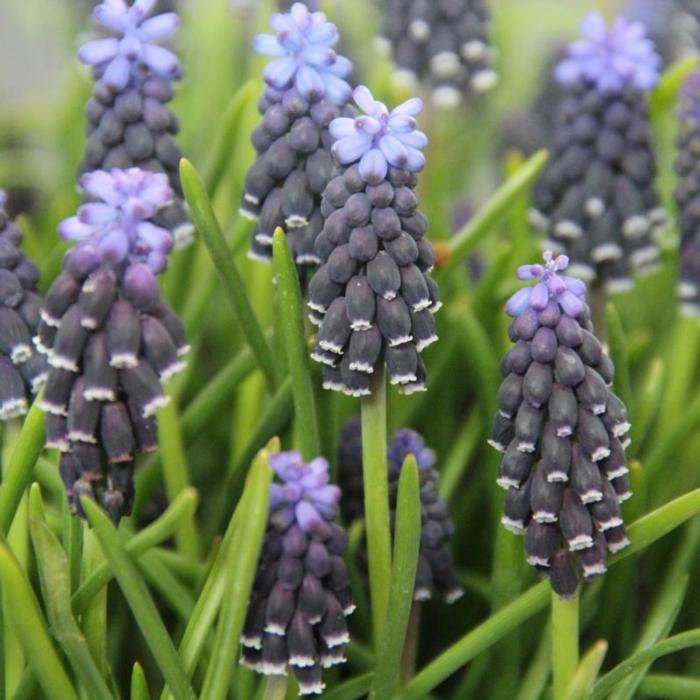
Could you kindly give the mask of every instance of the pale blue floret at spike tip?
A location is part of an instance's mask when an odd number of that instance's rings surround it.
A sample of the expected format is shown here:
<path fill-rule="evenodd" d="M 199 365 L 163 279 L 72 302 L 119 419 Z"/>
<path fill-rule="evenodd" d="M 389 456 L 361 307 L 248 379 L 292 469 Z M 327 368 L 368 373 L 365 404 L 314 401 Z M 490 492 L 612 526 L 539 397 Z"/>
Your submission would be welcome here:
<path fill-rule="evenodd" d="M 551 300 L 556 301 L 567 315 L 576 318 L 584 312 L 585 308 L 586 284 L 576 278 L 557 274 L 568 268 L 569 258 L 565 255 L 560 255 L 555 258 L 549 250 L 543 254 L 545 265 L 537 264 L 520 266 L 517 277 L 522 280 L 539 280 L 535 286 L 523 288 L 511 296 L 506 305 L 507 314 L 516 318 L 530 308 L 539 311 L 545 309 Z"/>
<path fill-rule="evenodd" d="M 133 68 L 141 64 L 146 65 L 155 75 L 164 79 L 173 79 L 179 77 L 181 69 L 178 59 L 172 52 L 154 43 L 170 38 L 179 26 L 179 19 L 176 13 L 165 13 L 148 18 L 158 0 L 136 0 L 129 6 L 122 0 L 106 0 L 95 8 L 93 15 L 96 21 L 115 36 L 89 41 L 80 48 L 79 57 L 82 62 L 96 68 L 101 74 L 101 79 L 114 90 L 121 90 L 127 85 Z"/>
<path fill-rule="evenodd" d="M 618 17 L 609 29 L 601 14 L 593 11 L 581 23 L 583 39 L 573 42 L 568 48 L 566 58 L 555 68 L 555 77 L 562 85 L 591 84 L 602 93 L 621 93 L 628 87 L 645 92 L 654 88 L 658 81 L 661 61 L 652 41 L 647 38 L 645 26 L 640 22 L 632 22 L 623 17 Z"/>
<path fill-rule="evenodd" d="M 169 231 L 154 224 L 151 220 L 161 208 L 172 202 L 173 194 L 166 175 L 133 168 L 127 170 L 97 171 L 83 175 L 80 181 L 81 187 L 96 200 L 82 205 L 77 215 L 64 220 L 59 227 L 60 234 L 66 240 L 76 242 L 81 249 L 92 251 L 99 260 L 117 265 L 127 260 L 131 262 L 143 262 L 156 274 L 162 272 L 167 265 L 168 257 L 173 245 L 173 238 Z"/>
<path fill-rule="evenodd" d="M 327 21 L 322 12 L 310 12 L 306 5 L 298 2 L 293 4 L 289 13 L 277 13 L 272 16 L 271 25 L 277 34 L 261 34 L 255 37 L 253 47 L 257 52 L 275 58 L 265 69 L 264 75 L 266 83 L 280 91 L 294 85 L 303 98 L 315 100 L 325 97 L 335 104 L 343 105 L 348 99 L 352 90 L 346 80 L 352 69 L 352 64 L 348 59 L 336 53 L 332 47 L 339 41 L 336 26 Z"/>
<path fill-rule="evenodd" d="M 411 172 L 419 172 L 425 167 L 425 157 L 422 152 L 428 142 L 426 135 L 417 129 L 415 116 L 422 111 L 423 103 L 419 98 L 413 98 L 403 103 L 390 112 L 382 102 L 376 101 L 367 86 L 359 86 L 353 93 L 354 100 L 362 113 L 355 118 L 341 117 L 331 122 L 330 131 L 336 142 L 333 147 L 333 152 L 340 165 L 349 165 L 359 161 L 360 174 L 366 182 L 377 183 L 385 179 L 390 166 L 405 169 Z"/>

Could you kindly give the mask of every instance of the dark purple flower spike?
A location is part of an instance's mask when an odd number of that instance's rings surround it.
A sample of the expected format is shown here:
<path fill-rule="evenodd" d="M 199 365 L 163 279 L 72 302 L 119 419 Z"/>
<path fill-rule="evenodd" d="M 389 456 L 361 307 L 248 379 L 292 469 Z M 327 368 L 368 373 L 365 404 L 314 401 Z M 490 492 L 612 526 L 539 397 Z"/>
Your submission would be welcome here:
<path fill-rule="evenodd" d="M 271 258 L 273 232 L 279 227 L 286 230 L 296 263 L 301 266 L 316 265 L 320 260 L 313 247 L 323 223 L 320 207 L 322 193 L 336 170 L 330 151 L 332 140 L 327 128 L 335 117 L 351 113 L 347 105 L 352 91 L 346 80 L 352 69 L 351 61 L 333 51 L 338 39 L 337 28 L 320 12 L 311 12 L 303 3 L 293 3 L 289 13 L 272 15 L 271 24 L 276 33 L 259 35 L 254 40 L 254 50 L 273 58 L 264 71 L 266 89 L 258 105 L 263 119 L 251 137 L 258 156 L 248 172 L 241 208 L 241 214 L 256 221 L 251 242 L 250 257 L 266 261 Z"/>
<path fill-rule="evenodd" d="M 496 51 L 489 45 L 489 29 L 490 15 L 484 0 L 466 0 L 459 2 L 440 0 L 429 2 L 422 0 L 389 0 L 385 9 L 384 34 L 379 47 L 390 51 L 397 65 L 396 80 L 406 85 L 409 91 L 416 91 L 419 81 L 428 84 L 432 90 L 432 100 L 437 107 L 451 108 L 457 106 L 463 98 L 489 91 L 497 84 L 498 78 L 493 66 Z"/>
<path fill-rule="evenodd" d="M 97 171 L 81 177 L 81 186 L 93 199 L 60 225 L 60 235 L 76 244 L 64 259 L 63 270 L 48 291 L 34 343 L 47 356 L 50 367 L 41 405 L 47 413 L 47 446 L 61 451 L 60 466 L 72 512 L 81 514 L 80 497 L 86 495 L 99 501 L 115 521 L 130 513 L 133 500 L 133 470 L 136 453 L 157 450 L 156 410 L 167 402 L 162 385 L 185 366 L 182 358 L 188 348 L 182 323 L 173 310 L 161 300 L 156 275 L 165 269 L 173 242 L 171 233 L 152 222 L 162 207 L 171 203 L 173 195 L 165 175 L 133 168 L 128 170 Z"/>
<path fill-rule="evenodd" d="M 32 343 L 32 337 L 36 331 L 43 303 L 37 292 L 38 270 L 21 252 L 22 235 L 18 226 L 9 219 L 6 209 L 6 194 L 0 189 L 0 422 L 26 414 L 31 396 L 37 393 L 46 379 L 47 371 L 45 360 L 35 349 Z"/>
<path fill-rule="evenodd" d="M 416 129 L 415 117 L 422 105 L 419 99 L 409 100 L 391 112 L 381 103 L 375 101 L 366 87 L 359 87 L 354 92 L 356 103 L 365 113 L 353 119 L 338 118 L 330 124 L 331 133 L 337 139 L 332 152 L 343 167 L 342 172 L 330 181 L 324 193 L 321 209 L 325 222 L 314 248 L 322 263 L 309 285 L 310 320 L 320 326 L 312 358 L 324 365 L 324 387 L 354 396 L 369 395 L 373 372 L 384 363 L 391 381 L 405 394 L 425 389 L 426 371 L 419 353 L 437 339 L 433 315 L 440 307 L 438 288 L 429 274 L 436 258 L 432 246 L 425 238 L 428 222 L 418 210 L 417 175 L 424 165 L 422 149 L 427 143 L 425 135 Z"/>
<path fill-rule="evenodd" d="M 624 404 L 611 390 L 614 372 L 613 364 L 594 335 L 585 295 L 585 285 L 575 278 L 559 275 L 567 266 L 568 258 L 545 253 L 545 265 L 530 265 L 519 268 L 519 278 L 537 280 L 536 284 L 514 294 L 505 308 L 513 319 L 508 333 L 514 345 L 501 364 L 503 378 L 498 397 L 498 411 L 489 443 L 503 453 L 498 484 L 507 490 L 503 526 L 518 534 L 524 534 L 528 562 L 550 579 L 554 591 L 564 598 L 575 595 L 580 571 L 586 580 L 605 572 L 607 552 L 617 552 L 628 544 L 619 504 L 631 496 L 625 454 L 630 426 Z"/>
<path fill-rule="evenodd" d="M 347 567 L 342 557 L 347 544 L 347 534 L 334 522 L 339 510 L 340 489 L 329 483 L 328 462 L 321 457 L 305 464 L 298 452 L 274 454 L 269 460 L 280 482 L 271 485 L 268 526 L 250 601 L 242 639 L 242 664 L 263 675 L 287 675 L 290 669 L 295 673 L 301 695 L 321 694 L 323 690 L 322 669 L 345 662 L 344 651 L 349 639 L 345 617 L 354 611 Z"/>
<path fill-rule="evenodd" d="M 175 195 L 170 205 L 161 209 L 158 215 L 158 224 L 172 231 L 178 246 L 191 241 L 193 228 L 187 217 L 183 201 L 178 170 L 181 155 L 175 139 L 179 128 L 177 118 L 166 106 L 173 96 L 173 81 L 181 77 L 181 66 L 175 54 L 158 44 L 173 37 L 179 25 L 179 17 L 173 12 L 151 16 L 158 0 L 135 0 L 130 6 L 123 0 L 106 0 L 95 7 L 93 14 L 95 20 L 109 36 L 87 42 L 79 51 L 79 60 L 92 67 L 95 82 L 92 95 L 87 107 L 88 139 L 80 173 L 135 167 L 167 175 Z"/>
<path fill-rule="evenodd" d="M 679 181 L 674 191 L 674 197 L 678 210 L 681 238 L 679 254 L 680 269 L 678 292 L 682 310 L 686 315 L 700 316 L 700 197 L 697 192 L 699 187 L 697 143 L 700 133 L 700 72 L 695 72 L 689 76 L 682 88 L 678 110 L 679 130 L 677 141 L 678 152 L 674 166 Z"/>
<path fill-rule="evenodd" d="M 387 455 L 391 520 L 393 524 L 397 503 L 399 479 L 406 456 L 413 455 L 419 468 L 422 531 L 417 574 L 414 591 L 414 601 L 424 601 L 432 598 L 435 593 L 441 595 L 449 604 L 462 597 L 463 591 L 455 570 L 450 549 L 450 539 L 454 531 L 454 526 L 449 516 L 448 505 L 439 495 L 439 475 L 435 467 L 436 456 L 433 450 L 427 447 L 421 434 L 409 429 L 396 431 L 389 445 Z M 344 521 L 349 523 L 364 516 L 361 426 L 359 420 L 354 419 L 347 422 L 341 432 L 338 445 L 338 476 L 343 492 L 343 498 L 340 505 Z M 366 549 L 358 552 L 362 568 L 366 569 Z"/>
<path fill-rule="evenodd" d="M 600 15 L 592 12 L 582 24 L 583 39 L 571 44 L 565 57 L 555 69 L 555 77 L 566 93 L 560 99 L 549 164 L 536 187 L 531 222 L 546 236 L 545 247 L 569 255 L 572 274 L 587 281 L 603 283 L 609 291 L 623 291 L 632 287 L 632 272 L 652 272 L 658 267 L 659 249 L 654 239 L 667 220 L 660 203 L 655 182 L 656 168 L 650 135 L 646 97 L 658 80 L 660 60 L 641 23 L 632 23 L 620 17 L 609 30 Z"/>

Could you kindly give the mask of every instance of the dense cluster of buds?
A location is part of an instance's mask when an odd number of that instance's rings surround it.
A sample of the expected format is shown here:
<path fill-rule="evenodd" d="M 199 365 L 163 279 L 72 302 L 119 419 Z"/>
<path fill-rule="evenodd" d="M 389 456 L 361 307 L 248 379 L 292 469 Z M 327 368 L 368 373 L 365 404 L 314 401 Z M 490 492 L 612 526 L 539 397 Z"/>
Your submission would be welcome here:
<path fill-rule="evenodd" d="M 665 212 L 660 205 L 655 183 L 656 165 L 651 145 L 646 95 L 657 82 L 660 58 L 645 35 L 643 25 L 619 18 L 609 30 L 600 15 L 593 13 L 582 24 L 584 39 L 571 44 L 564 60 L 557 65 L 554 76 L 567 92 L 560 103 L 550 161 L 536 188 L 531 220 L 547 237 L 545 245 L 556 252 L 565 252 L 572 261 L 571 272 L 585 281 L 600 281 L 611 291 L 622 291 L 632 286 L 631 272 L 651 272 L 658 265 L 659 251 L 653 237 L 666 222 Z"/>
<path fill-rule="evenodd" d="M 525 287 L 508 300 L 507 313 L 514 318 L 508 332 L 514 345 L 502 363 L 503 380 L 498 395 L 498 410 L 490 443 L 503 454 L 498 482 L 507 491 L 503 523 L 510 531 L 526 534 L 527 561 L 550 579 L 553 589 L 562 597 L 575 595 L 580 567 L 586 579 L 606 572 L 606 551 L 617 552 L 628 544 L 619 504 L 631 495 L 625 453 L 630 426 L 624 403 L 610 391 L 615 368 L 593 333 L 589 309 L 585 302 L 585 285 L 578 279 L 558 274 L 568 266 L 566 255 L 555 258 L 547 251 L 544 265 L 525 265 L 518 270 L 519 279 L 538 281 L 533 287 Z"/>
<path fill-rule="evenodd" d="M 309 285 L 310 320 L 320 326 L 312 358 L 324 365 L 324 387 L 354 396 L 368 395 L 375 370 L 385 362 L 392 385 L 398 385 L 404 394 L 425 389 L 426 371 L 420 352 L 437 339 L 433 314 L 440 306 L 438 288 L 430 275 L 435 259 L 433 247 L 425 238 L 428 222 L 418 210 L 418 197 L 415 191 L 417 176 L 425 161 L 421 150 L 427 143 L 426 135 L 416 129 L 415 115 L 423 108 L 420 99 L 411 99 L 390 112 L 382 103 L 376 102 L 367 87 L 358 87 L 353 96 L 364 114 L 356 118 L 338 118 L 331 123 L 330 130 L 336 141 L 333 147 L 334 156 L 343 167 L 342 172 L 330 181 L 324 193 L 321 209 L 325 222 L 314 248 L 322 263 Z"/>
<path fill-rule="evenodd" d="M 136 453 L 157 450 L 156 411 L 168 401 L 161 385 L 184 366 L 182 357 L 188 349 L 182 323 L 173 310 L 162 301 L 155 275 L 164 270 L 173 241 L 171 233 L 152 222 L 158 210 L 173 200 L 166 176 L 134 168 L 129 170 L 98 171 L 82 176 L 80 185 L 94 201 L 81 206 L 77 215 L 64 221 L 59 230 L 63 238 L 76 243 L 64 260 L 63 270 L 48 291 L 34 343 L 48 358 L 50 369 L 41 404 L 47 414 L 47 446 L 62 451 L 60 465 L 71 509 L 81 514 L 80 497 L 87 495 L 99 501 L 115 521 L 130 511 L 133 499 L 133 467 Z"/>
<path fill-rule="evenodd" d="M 462 597 L 463 592 L 454 567 L 449 545 L 449 541 L 454 531 L 454 526 L 449 516 L 447 503 L 438 495 L 439 474 L 434 468 L 436 459 L 434 451 L 426 446 L 423 437 L 414 430 L 404 429 L 396 432 L 389 445 L 387 454 L 390 510 L 393 531 L 398 495 L 398 484 L 405 459 L 411 454 L 415 459 L 419 470 L 421 509 L 421 539 L 414 594 L 414 601 L 430 600 L 435 592 L 443 596 L 449 604 Z M 345 424 L 341 432 L 338 447 L 338 476 L 343 492 L 341 510 L 346 523 L 364 516 L 362 440 L 360 420 L 352 419 Z M 365 551 L 360 550 L 360 564 L 364 566 L 366 558 Z"/>
<path fill-rule="evenodd" d="M 682 88 L 678 113 L 679 122 L 678 153 L 675 163 L 675 170 L 680 180 L 673 193 L 678 208 L 681 239 L 679 255 L 680 275 L 678 290 L 682 311 L 690 315 L 700 315 L 700 175 L 699 171 L 700 153 L 700 72 L 695 72 L 689 76 Z"/>
<path fill-rule="evenodd" d="M 149 171 L 166 173 L 176 196 L 170 204 L 158 212 L 158 223 L 172 231 L 177 244 L 187 243 L 192 238 L 193 228 L 186 216 L 178 172 L 180 152 L 175 139 L 179 126 L 177 118 L 166 106 L 174 94 L 172 82 L 181 76 L 181 66 L 174 53 L 154 43 L 171 38 L 179 24 L 179 17 L 173 12 L 150 16 L 158 0 L 135 0 L 130 6 L 123 0 L 106 0 L 94 8 L 93 17 L 111 36 L 87 42 L 79 51 L 80 61 L 93 67 L 94 82 L 92 96 L 87 105 L 88 139 L 80 172 L 138 167 Z"/>
<path fill-rule="evenodd" d="M 349 573 L 342 556 L 347 544 L 346 534 L 334 521 L 338 513 L 340 490 L 329 482 L 328 462 L 321 457 L 305 464 L 298 452 L 274 454 L 269 461 L 281 482 L 271 486 L 268 526 L 249 606 L 242 641 L 242 664 L 264 675 L 287 675 L 290 668 L 295 673 L 301 695 L 319 694 L 323 691 L 322 670 L 345 661 L 344 651 L 349 639 L 345 617 L 354 611 L 350 588 Z"/>
<path fill-rule="evenodd" d="M 453 0 L 389 0 L 385 9 L 384 39 L 399 69 L 396 78 L 414 90 L 418 80 L 427 82 L 432 89 L 432 98 L 436 106 L 455 107 L 465 95 L 487 92 L 497 84 L 497 76 L 493 68 L 495 50 L 489 46 L 489 13 L 484 0 L 466 0 L 457 3 Z"/>
<path fill-rule="evenodd" d="M 242 214 L 256 221 L 249 254 L 254 259 L 270 260 L 273 234 L 278 226 L 286 231 L 297 265 L 314 265 L 321 261 L 313 246 L 323 224 L 320 206 L 322 193 L 336 170 L 330 150 L 333 141 L 327 127 L 335 118 L 347 114 L 351 88 L 345 80 L 352 70 L 350 61 L 332 50 L 338 39 L 337 28 L 320 12 L 311 12 L 303 3 L 293 3 L 289 14 L 274 14 L 270 23 L 277 34 L 257 35 L 253 47 L 260 53 L 274 57 L 264 71 L 266 88 L 258 106 L 264 121 L 253 131 L 252 142 L 258 155 L 247 175 L 241 209 Z"/>
<path fill-rule="evenodd" d="M 38 270 L 21 252 L 22 235 L 18 226 L 9 219 L 6 209 L 6 194 L 0 189 L 0 421 L 11 419 L 26 413 L 30 396 L 37 393 L 46 378 L 47 370 L 45 359 L 35 351 L 32 338 L 39 323 L 42 301 L 37 294 Z"/>

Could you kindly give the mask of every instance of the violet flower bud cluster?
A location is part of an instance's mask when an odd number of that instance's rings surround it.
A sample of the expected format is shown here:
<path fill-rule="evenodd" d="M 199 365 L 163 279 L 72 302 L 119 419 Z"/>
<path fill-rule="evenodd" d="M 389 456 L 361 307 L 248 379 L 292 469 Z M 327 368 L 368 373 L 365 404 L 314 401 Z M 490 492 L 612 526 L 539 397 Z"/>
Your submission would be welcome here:
<path fill-rule="evenodd" d="M 553 590 L 564 598 L 575 595 L 579 569 L 587 580 L 606 571 L 607 552 L 617 552 L 628 544 L 619 503 L 631 496 L 625 453 L 630 425 L 624 404 L 611 390 L 614 373 L 612 362 L 593 333 L 589 309 L 585 302 L 585 284 L 576 278 L 559 275 L 569 265 L 566 256 L 553 257 L 549 251 L 544 255 L 545 265 L 525 265 L 518 270 L 519 279 L 538 281 L 533 287 L 523 288 L 508 301 L 507 312 L 513 319 L 508 333 L 514 345 L 501 364 L 503 378 L 498 397 L 498 411 L 489 443 L 503 453 L 498 484 L 507 490 L 503 523 L 508 530 L 524 535 L 528 562 L 550 579 Z"/>
<path fill-rule="evenodd" d="M 418 81 L 424 82 L 432 88 L 432 101 L 439 107 L 456 107 L 465 96 L 483 93 L 492 89 L 498 80 L 494 67 L 495 50 L 489 45 L 489 28 L 490 16 L 485 0 L 389 0 L 385 10 L 383 37 L 398 67 L 396 78 L 415 91 Z"/>
<path fill-rule="evenodd" d="M 571 261 L 571 273 L 582 279 L 603 283 L 609 291 L 624 291 L 632 286 L 632 272 L 651 272 L 658 267 L 659 250 L 654 238 L 667 221 L 655 184 L 656 167 L 651 142 L 646 96 L 658 81 L 660 60 L 642 25 L 619 18 L 609 30 L 600 14 L 592 13 L 581 24 L 584 38 L 570 45 L 565 59 L 555 69 L 556 79 L 567 91 L 560 103 L 549 163 L 536 188 L 531 221 L 546 237 L 545 246 L 557 253 L 566 253 Z"/>
<path fill-rule="evenodd" d="M 393 533 L 398 496 L 398 486 L 402 467 L 407 456 L 413 455 L 419 468 L 421 511 L 421 536 L 418 565 L 414 590 L 414 601 L 430 600 L 436 592 L 450 604 L 460 598 L 463 593 L 454 565 L 450 547 L 450 540 L 454 532 L 454 524 L 450 518 L 446 501 L 438 496 L 439 475 L 435 468 L 435 452 L 427 447 L 422 436 L 414 430 L 404 429 L 396 432 L 389 445 L 387 455 L 390 513 Z M 364 516 L 362 442 L 360 420 L 352 419 L 346 423 L 341 432 L 338 445 L 338 477 L 343 490 L 341 509 L 345 522 L 351 522 Z M 360 548 L 358 552 L 360 568 L 366 570 L 366 548 Z"/>
<path fill-rule="evenodd" d="M 37 393 L 46 379 L 47 369 L 45 358 L 35 350 L 32 339 L 40 320 L 42 301 L 37 293 L 38 269 L 21 252 L 22 233 L 17 225 L 9 219 L 6 209 L 6 194 L 0 189 L 0 421 L 8 420 L 26 413 L 31 396 Z"/>
<path fill-rule="evenodd" d="M 273 234 L 278 226 L 285 230 L 297 265 L 317 265 L 320 260 L 314 248 L 315 240 L 323 226 L 320 204 L 323 191 L 336 170 L 330 149 L 333 140 L 328 130 L 329 124 L 337 117 L 351 113 L 348 105 L 351 89 L 346 80 L 352 69 L 351 61 L 332 50 L 338 39 L 337 28 L 320 12 L 311 12 L 303 3 L 295 2 L 288 14 L 274 14 L 271 20 L 276 35 L 261 34 L 256 37 L 253 48 L 260 53 L 274 57 L 265 70 L 266 89 L 257 106 L 264 119 L 253 133 L 252 140 L 257 156 L 247 175 L 241 208 L 241 214 L 256 221 L 251 240 L 250 257 L 265 261 L 271 258 Z"/>
<path fill-rule="evenodd" d="M 347 544 L 347 535 L 334 521 L 337 516 L 340 490 L 329 482 L 329 463 L 321 457 L 305 464 L 297 451 L 272 455 L 269 462 L 280 481 L 271 486 L 268 526 L 247 614 L 242 640 L 242 663 L 253 670 L 266 675 L 287 675 L 291 669 L 296 677 L 301 695 L 321 694 L 323 690 L 322 669 L 345 662 L 344 651 L 349 639 L 345 617 L 354 611 L 348 570 L 342 556 Z"/>
<path fill-rule="evenodd" d="M 155 275 L 164 270 L 173 241 L 171 233 L 152 222 L 158 211 L 173 200 L 167 176 L 134 168 L 126 171 L 98 171 L 82 176 L 81 185 L 93 201 L 81 206 L 77 215 L 64 221 L 59 228 L 62 237 L 76 244 L 64 259 L 63 270 L 48 291 L 35 341 L 51 366 L 42 399 L 42 407 L 47 413 L 47 446 L 61 451 L 60 468 L 72 512 L 81 514 L 80 497 L 86 495 L 98 501 L 115 521 L 130 513 L 134 496 L 133 473 L 135 453 L 157 450 L 156 410 L 167 403 L 162 384 L 185 366 L 182 359 L 188 348 L 182 323 L 174 311 L 162 301 Z"/>
<path fill-rule="evenodd" d="M 314 247 L 322 262 L 309 285 L 310 320 L 320 327 L 312 358 L 323 364 L 324 387 L 354 396 L 369 395 L 373 373 L 385 363 L 391 383 L 407 394 L 425 389 L 426 371 L 420 353 L 437 338 L 433 316 L 440 306 L 438 287 L 430 275 L 435 259 L 433 247 L 425 237 L 428 222 L 418 210 L 417 175 L 426 162 L 422 152 L 428 138 L 416 128 L 415 115 L 423 108 L 420 99 L 411 99 L 390 112 L 381 102 L 376 102 L 367 87 L 358 87 L 353 94 L 364 114 L 356 118 L 337 118 L 329 127 L 336 141 L 332 152 L 344 170 L 330 181 L 323 195 L 321 210 L 325 223 Z"/>
<path fill-rule="evenodd" d="M 181 154 L 175 139 L 179 129 L 177 117 L 166 106 L 174 96 L 173 81 L 181 77 L 181 67 L 176 55 L 158 43 L 173 36 L 179 25 L 179 17 L 173 11 L 151 16 L 158 0 L 135 0 L 130 6 L 123 0 L 106 0 L 95 7 L 93 17 L 109 36 L 88 42 L 79 49 L 79 60 L 92 67 L 94 80 L 92 95 L 87 105 L 88 139 L 80 173 L 98 170 L 124 169 L 135 167 L 154 172 L 166 173 L 175 194 L 173 202 L 158 213 L 158 223 L 172 231 L 178 245 L 189 243 L 193 234 L 193 227 L 187 218 L 178 172 Z"/>
<path fill-rule="evenodd" d="M 700 122 L 700 72 L 695 72 L 688 77 L 682 88 L 678 110 L 679 130 L 677 141 L 677 155 L 674 168 L 679 180 L 673 194 L 678 210 L 681 238 L 679 254 L 680 271 L 678 287 L 678 294 L 682 311 L 689 315 L 700 316 L 700 178 L 699 174 Z"/>

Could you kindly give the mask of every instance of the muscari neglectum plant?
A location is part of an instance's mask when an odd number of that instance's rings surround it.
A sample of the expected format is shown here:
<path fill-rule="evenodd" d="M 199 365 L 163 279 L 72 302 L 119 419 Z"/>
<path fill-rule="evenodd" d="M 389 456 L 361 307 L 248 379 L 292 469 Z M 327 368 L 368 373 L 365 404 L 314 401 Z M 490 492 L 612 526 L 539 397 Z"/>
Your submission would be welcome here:
<path fill-rule="evenodd" d="M 579 4 L 492 3 L 494 38 L 502 52 L 497 96 L 471 102 L 472 111 L 422 115 L 419 102 L 393 79 L 398 66 L 372 48 L 382 31 L 381 3 L 166 2 L 119 0 L 91 3 L 101 36 L 83 36 L 85 4 L 59 0 L 2 4 L 0 25 L 22 41 L 0 41 L 0 110 L 0 183 L 9 192 L 0 219 L 0 695 L 10 698 L 271 700 L 313 693 L 332 699 L 613 698 L 700 697 L 700 615 L 696 609 L 700 560 L 699 325 L 678 311 L 695 312 L 696 143 L 694 58 L 660 67 L 638 25 L 587 20 L 585 41 L 572 45 L 558 71 L 562 113 L 550 151 L 525 158 L 497 147 L 498 123 L 528 104 L 547 72 L 541 51 L 574 37 Z M 398 19 L 424 39 L 418 73 L 425 87 L 471 92 L 466 82 L 430 78 L 430 67 L 492 70 L 464 56 L 491 58 L 484 20 L 460 49 L 469 2 L 404 3 Z M 562 246 L 539 265 L 526 214 L 531 203 L 550 219 L 546 237 Z M 639 262 L 659 268 L 605 306 L 599 283 L 620 291 Z M 199 234 L 167 265 L 187 212 Z M 677 218 L 661 233 L 657 194 L 669 201 L 675 188 Z M 74 69 L 76 45 L 94 77 L 85 126 L 86 78 Z M 470 219 L 451 226 L 449 213 L 463 200 L 473 202 Z M 607 245 L 617 259 L 593 260 L 594 247 Z M 254 39 L 276 6 L 271 34 Z M 48 77 L 23 70 L 40 58 Z M 519 264 L 525 290 L 518 291 L 512 272 Z M 272 266 L 248 262 L 250 248 Z M 46 45 L 38 43 L 44 22 L 52 34 Z M 578 273 L 588 264 L 588 290 Z"/>

